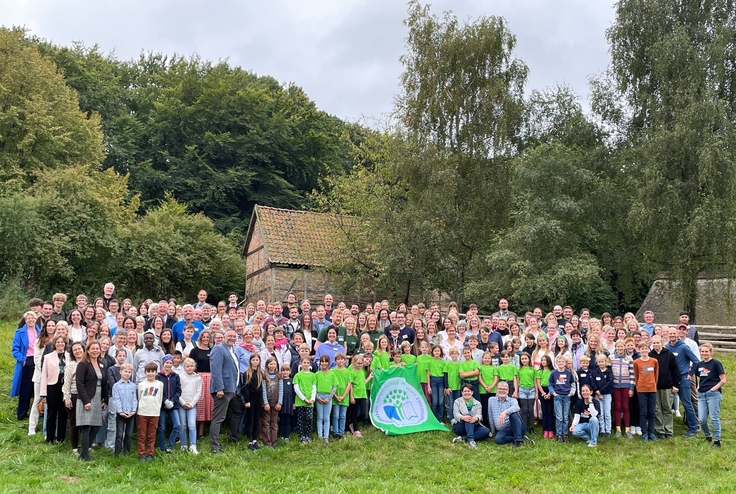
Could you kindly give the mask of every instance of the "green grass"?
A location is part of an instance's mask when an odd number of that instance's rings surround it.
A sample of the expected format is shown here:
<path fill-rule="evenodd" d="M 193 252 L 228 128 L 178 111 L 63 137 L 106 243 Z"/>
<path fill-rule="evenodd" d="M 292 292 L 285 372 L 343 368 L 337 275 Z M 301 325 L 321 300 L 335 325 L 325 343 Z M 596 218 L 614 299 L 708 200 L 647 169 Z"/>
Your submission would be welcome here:
<path fill-rule="evenodd" d="M 366 431 L 362 440 L 349 438 L 339 443 L 300 445 L 294 441 L 275 450 L 247 451 L 245 442 L 235 445 L 224 443 L 225 455 L 210 455 L 207 441 L 200 441 L 200 455 L 195 457 L 177 450 L 173 455 L 157 454 L 153 462 L 142 464 L 134 457 L 115 459 L 109 452 L 93 451 L 95 462 L 85 465 L 72 455 L 68 442 L 60 446 L 46 446 L 40 433 L 32 437 L 27 437 L 27 423 L 15 421 L 16 400 L 8 398 L 13 366 L 9 348 L 14 328 L 12 324 L 0 323 L 0 339 L 6 342 L 6 350 L 0 353 L 0 492 L 89 492 L 95 494 L 110 492 L 281 492 L 464 492 L 533 492 L 537 494 L 553 492 L 732 492 L 736 481 L 736 442 L 732 441 L 736 400 L 730 384 L 726 386 L 722 410 L 725 448 L 715 452 L 700 438 L 689 440 L 682 438 L 645 444 L 639 439 L 604 439 L 594 451 L 575 438 L 570 445 L 559 445 L 548 440 L 538 440 L 536 446 L 514 450 L 485 440 L 474 453 L 463 445 L 451 445 L 451 433 L 430 433 L 391 437 L 374 430 Z M 728 374 L 736 376 L 736 359 L 715 355 L 722 358 Z M 677 436 L 685 431 L 676 419 Z"/>

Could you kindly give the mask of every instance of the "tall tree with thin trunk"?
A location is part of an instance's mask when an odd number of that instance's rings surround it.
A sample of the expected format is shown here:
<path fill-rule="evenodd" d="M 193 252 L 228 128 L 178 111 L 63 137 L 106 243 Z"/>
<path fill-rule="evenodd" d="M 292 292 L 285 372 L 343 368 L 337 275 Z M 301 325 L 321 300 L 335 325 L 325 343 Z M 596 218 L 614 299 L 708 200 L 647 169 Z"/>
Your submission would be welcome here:
<path fill-rule="evenodd" d="M 679 288 L 685 310 L 695 319 L 699 277 L 733 276 L 736 272 L 736 258 L 732 245 L 736 235 L 736 180 L 734 112 L 736 108 L 736 3 L 732 0 L 685 1 L 677 0 L 622 0 L 617 3 L 615 23 L 607 32 L 612 60 L 608 84 L 598 81 L 593 107 L 617 130 L 616 154 L 620 171 L 620 191 L 631 202 L 627 225 L 632 235 L 629 248 L 636 250 L 640 266 L 666 271 Z"/>

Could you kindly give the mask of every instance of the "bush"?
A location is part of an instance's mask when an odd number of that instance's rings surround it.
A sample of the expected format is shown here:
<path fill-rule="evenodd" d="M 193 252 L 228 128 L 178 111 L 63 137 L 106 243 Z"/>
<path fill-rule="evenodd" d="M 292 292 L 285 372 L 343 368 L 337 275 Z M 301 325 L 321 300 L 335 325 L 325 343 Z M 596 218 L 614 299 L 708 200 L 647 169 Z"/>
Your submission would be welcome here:
<path fill-rule="evenodd" d="M 17 280 L 12 279 L 10 280 L 0 280 L 0 320 L 6 320 L 15 321 L 19 319 L 28 308 L 28 302 L 34 295 L 24 288 L 24 286 Z"/>

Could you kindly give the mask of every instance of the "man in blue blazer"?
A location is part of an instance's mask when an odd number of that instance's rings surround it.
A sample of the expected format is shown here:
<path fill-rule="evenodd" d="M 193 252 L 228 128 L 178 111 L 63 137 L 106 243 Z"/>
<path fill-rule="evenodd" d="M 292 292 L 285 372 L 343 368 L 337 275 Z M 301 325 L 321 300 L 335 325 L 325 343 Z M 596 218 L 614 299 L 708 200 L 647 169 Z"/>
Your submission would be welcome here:
<path fill-rule="evenodd" d="M 239 424 L 244 411 L 243 403 L 237 393 L 241 376 L 237 357 L 234 352 L 237 335 L 234 330 L 226 330 L 224 342 L 213 347 L 210 353 L 210 367 L 211 372 L 210 391 L 212 395 L 214 404 L 213 417 L 210 428 L 210 441 L 212 453 L 222 453 L 219 437 L 221 425 L 225 420 L 229 408 L 233 412 L 230 425 L 229 439 L 235 443 L 239 438 Z"/>

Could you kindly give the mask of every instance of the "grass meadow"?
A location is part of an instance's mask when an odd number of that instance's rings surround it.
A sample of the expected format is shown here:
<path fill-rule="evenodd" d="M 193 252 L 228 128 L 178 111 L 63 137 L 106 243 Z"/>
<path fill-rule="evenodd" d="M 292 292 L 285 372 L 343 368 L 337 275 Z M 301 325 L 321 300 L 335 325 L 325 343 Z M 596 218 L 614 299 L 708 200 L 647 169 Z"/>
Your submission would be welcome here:
<path fill-rule="evenodd" d="M 303 446 L 294 440 L 276 449 L 246 450 L 247 443 L 230 444 L 223 440 L 224 455 L 211 455 L 206 439 L 199 442 L 200 453 L 197 457 L 178 450 L 170 455 L 158 454 L 152 462 L 139 463 L 137 456 L 115 458 L 107 451 L 93 450 L 94 463 L 83 463 L 74 456 L 68 443 L 52 446 L 46 445 L 40 432 L 32 437 L 27 436 L 27 422 L 18 423 L 15 418 L 16 400 L 8 397 L 13 367 L 10 351 L 14 324 L 0 323 L 0 338 L 6 345 L 0 355 L 0 493 L 71 492 L 107 493 L 162 492 L 169 494 L 191 492 L 371 492 L 533 492 L 537 494 L 556 492 L 733 492 L 736 481 L 736 442 L 734 436 L 736 369 L 736 359 L 717 354 L 732 381 L 726 386 L 722 410 L 723 428 L 723 449 L 716 451 L 704 442 L 702 434 L 694 439 L 681 438 L 684 428 L 677 418 L 675 439 L 644 444 L 640 438 L 601 440 L 595 450 L 575 438 L 565 445 L 535 437 L 536 445 L 511 450 L 510 446 L 497 446 L 492 440 L 481 442 L 475 452 L 461 444 L 451 445 L 452 434 L 439 432 L 389 437 L 376 430 L 365 431 L 362 439 L 349 438 L 325 445 L 318 441 Z"/>

